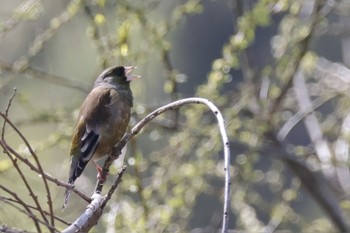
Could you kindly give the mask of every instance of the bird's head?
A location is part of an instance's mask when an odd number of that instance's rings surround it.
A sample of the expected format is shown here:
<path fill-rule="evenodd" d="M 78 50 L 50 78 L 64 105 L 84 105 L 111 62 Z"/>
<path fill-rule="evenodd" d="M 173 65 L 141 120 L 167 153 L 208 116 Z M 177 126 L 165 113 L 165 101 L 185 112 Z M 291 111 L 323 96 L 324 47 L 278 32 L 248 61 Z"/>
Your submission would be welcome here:
<path fill-rule="evenodd" d="M 141 76 L 136 75 L 132 75 L 131 72 L 137 67 L 135 66 L 115 66 L 109 68 L 102 72 L 95 82 L 95 87 L 100 85 L 103 84 L 108 84 L 115 85 L 128 86 L 131 81 L 136 79 L 140 77 Z"/>

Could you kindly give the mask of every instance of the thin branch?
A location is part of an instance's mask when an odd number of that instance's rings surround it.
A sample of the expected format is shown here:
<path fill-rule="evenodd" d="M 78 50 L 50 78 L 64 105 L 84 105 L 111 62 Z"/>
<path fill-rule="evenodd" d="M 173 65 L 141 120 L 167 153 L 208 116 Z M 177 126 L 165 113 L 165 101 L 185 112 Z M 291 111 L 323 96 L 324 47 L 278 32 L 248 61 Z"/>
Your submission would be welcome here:
<path fill-rule="evenodd" d="M 95 16 L 91 8 L 87 2 L 88 1 L 83 1 L 84 6 L 83 7 L 85 13 L 89 19 L 92 27 L 94 31 L 93 34 L 92 38 L 95 42 L 98 53 L 100 53 L 100 56 L 102 60 L 102 67 L 105 68 L 108 66 L 108 60 L 110 59 L 107 53 L 112 50 L 112 46 L 108 44 L 104 46 L 104 42 L 105 38 L 102 37 L 107 36 L 110 34 L 105 32 L 100 32 L 100 28 L 102 31 L 102 29 L 95 21 Z M 107 39 L 108 43 L 111 39 Z M 104 48 L 107 46 L 108 46 L 108 48 Z"/>
<path fill-rule="evenodd" d="M 3 22 L 1 22 L 2 27 L 0 31 L 0 42 L 6 34 L 13 29 L 21 22 L 19 18 L 17 17 L 11 16 L 11 17 Z"/>
<path fill-rule="evenodd" d="M 10 198 L 2 196 L 0 196 L 0 200 L 5 202 L 10 203 L 8 202 L 20 204 L 17 200 Z M 69 225 L 72 224 L 59 217 L 55 216 L 54 217 L 55 219 L 60 222 L 66 225 Z M 36 210 L 38 211 L 37 207 L 27 204 L 26 205 L 31 209 Z M 44 210 L 44 212 L 46 215 L 50 215 L 50 213 Z"/>
<path fill-rule="evenodd" d="M 16 95 L 17 90 L 15 87 L 14 90 L 13 94 L 10 98 L 6 107 L 5 111 L 5 115 L 8 116 L 8 113 L 13 100 Z M 1 139 L 4 140 L 5 129 L 6 125 L 6 121 L 4 120 L 1 133 Z"/>
<path fill-rule="evenodd" d="M 270 115 L 269 119 L 273 119 L 271 117 L 278 109 L 287 92 L 291 87 L 293 83 L 293 79 L 295 74 L 299 67 L 302 59 L 308 50 L 316 25 L 319 21 L 319 13 L 322 8 L 322 5 L 320 0 L 315 0 L 314 7 L 314 11 L 311 16 L 311 24 L 309 32 L 298 44 L 299 46 L 299 50 L 297 51 L 297 55 L 293 58 L 291 60 L 285 70 L 282 76 L 287 80 L 282 88 L 280 93 L 271 106 L 269 115 Z"/>
<path fill-rule="evenodd" d="M 115 181 L 108 192 L 107 196 L 104 199 L 101 205 L 102 210 L 103 210 L 105 206 L 110 199 L 112 195 L 118 186 L 121 182 L 122 181 L 122 177 L 126 170 L 126 166 L 124 165 L 118 172 L 117 177 Z"/>
<path fill-rule="evenodd" d="M 1 136 L 2 136 L 1 139 L 0 143 L 4 150 L 4 153 L 7 154 L 12 163 L 20 176 L 35 204 L 44 221 L 45 221 L 45 225 L 49 227 L 49 229 L 50 229 L 52 233 L 53 231 L 45 215 L 36 195 L 35 194 L 29 183 L 27 179 L 18 165 L 17 160 L 17 159 L 13 157 L 7 149 L 5 139 L 4 137 L 5 133 L 5 127 L 7 122 L 5 118 L 9 117 L 8 116 L 9 109 L 14 98 L 16 94 L 16 89 L 14 89 L 14 92 L 11 98 L 10 98 L 5 111 L 5 114 L 1 113 L 0 114 L 2 114 L 4 119 Z"/>
<path fill-rule="evenodd" d="M 169 50 L 163 47 L 161 52 L 162 54 L 162 61 L 166 71 L 168 81 L 171 82 L 172 87 L 170 93 L 171 101 L 174 101 L 179 98 L 178 89 L 178 83 L 176 79 L 175 72 L 173 65 L 170 59 Z M 174 122 L 173 129 L 176 129 L 178 126 L 179 112 L 177 108 L 174 113 L 174 117 L 173 122 Z"/>
<path fill-rule="evenodd" d="M 23 17 L 20 17 L 29 14 L 31 14 L 32 19 L 38 17 L 42 10 L 40 1 L 30 0 L 32 1 L 26 1 L 20 4 L 12 13 L 12 14 L 9 19 L 6 20 L 0 23 L 1 24 L 0 33 L 0 41 L 2 40 L 5 35 L 9 32 L 14 30 L 16 26 L 20 23 L 25 21 Z"/>
<path fill-rule="evenodd" d="M 298 158 L 293 154 L 286 150 L 286 146 L 279 142 L 277 138 L 272 135 L 271 139 L 275 146 L 263 146 L 257 150 L 261 154 L 265 156 L 269 156 L 273 158 L 281 159 L 293 172 L 299 178 L 303 185 L 317 202 L 325 211 L 333 222 L 334 225 L 338 228 L 340 232 L 350 232 L 350 229 L 347 223 L 342 214 L 339 206 L 330 192 L 328 186 L 326 185 L 328 182 L 325 178 L 322 173 L 313 171 L 310 170 L 305 162 Z"/>
<path fill-rule="evenodd" d="M 122 180 L 123 175 L 126 170 L 126 166 L 123 166 L 119 171 L 116 180 L 110 189 L 106 197 L 101 197 L 103 196 L 98 193 L 94 193 L 92 197 L 92 202 L 87 207 L 85 211 L 76 221 L 63 231 L 63 233 L 88 232 L 98 221 L 106 204 L 111 197 L 115 190 L 118 186 Z"/>
<path fill-rule="evenodd" d="M 81 214 L 79 218 L 72 224 L 64 230 L 63 229 L 62 233 L 74 233 L 79 232 L 84 233 L 89 231 L 94 225 L 96 225 L 101 216 L 101 215 L 106 204 L 110 199 L 112 195 L 120 183 L 121 183 L 123 174 L 126 170 L 126 166 L 123 166 L 119 171 L 116 179 L 114 183 L 110 189 L 107 195 L 104 197 L 99 193 L 95 192 L 92 197 L 92 201 L 87 207 L 83 214 Z"/>
<path fill-rule="evenodd" d="M 340 185 L 341 185 L 344 194 L 348 194 L 350 190 L 350 186 L 348 181 L 350 176 L 350 172 L 348 163 L 349 157 L 349 146 L 350 148 L 349 142 L 347 139 L 347 135 L 349 135 L 350 131 L 350 113 L 348 114 L 347 114 L 342 123 L 340 134 L 336 141 L 334 151 L 335 151 L 336 167 L 336 175 Z"/>
<path fill-rule="evenodd" d="M 40 52 L 44 47 L 45 43 L 48 43 L 52 37 L 56 35 L 63 25 L 69 22 L 77 13 L 81 3 L 84 0 L 70 0 L 70 1 L 66 6 L 65 10 L 61 12 L 58 16 L 51 19 L 51 22 L 57 22 L 55 23 L 50 23 L 48 27 L 42 30 L 42 32 L 36 35 L 34 39 L 29 46 L 26 55 L 22 56 L 16 63 L 23 61 L 28 62 Z M 36 1 L 31 0 L 27 2 L 41 2 L 36 0 L 34 0 Z"/>
<path fill-rule="evenodd" d="M 223 143 L 225 164 L 224 168 L 225 178 L 224 204 L 223 211 L 223 221 L 222 232 L 227 232 L 228 226 L 229 211 L 230 199 L 231 198 L 230 193 L 231 182 L 230 175 L 230 150 L 229 141 L 226 132 L 223 118 L 221 113 L 217 107 L 210 101 L 206 99 L 193 97 L 179 100 L 166 105 L 159 108 L 149 114 L 134 126 L 130 132 L 126 134 L 112 151 L 110 156 L 106 160 L 103 168 L 102 177 L 106 177 L 113 160 L 117 159 L 120 154 L 122 149 L 132 137 L 139 133 L 144 126 L 159 115 L 167 111 L 172 110 L 179 108 L 184 105 L 191 104 L 203 104 L 207 106 L 215 115 L 217 119 Z M 103 182 L 99 179 L 94 192 L 101 192 L 103 187 Z"/>
<path fill-rule="evenodd" d="M 11 195 L 12 196 L 17 200 L 19 204 L 21 204 L 26 211 L 28 216 L 32 219 L 36 228 L 36 229 L 39 233 L 42 232 L 39 224 L 39 220 L 33 213 L 24 201 L 14 192 L 13 192 L 0 184 L 0 188 Z"/>
<path fill-rule="evenodd" d="M 329 177 L 334 177 L 334 171 L 335 173 L 334 167 L 332 164 L 333 151 L 328 143 L 325 139 L 319 122 L 315 114 L 313 112 L 309 114 L 304 118 L 304 123 L 309 137 L 315 149 L 317 157 L 321 163 L 321 168 L 324 174 Z M 307 112 L 312 106 L 310 95 L 309 95 L 303 71 L 299 68 L 293 81 L 294 90 L 296 98 L 300 111 Z"/>
<path fill-rule="evenodd" d="M 259 104 L 258 98 L 257 98 L 259 94 L 258 88 L 260 87 L 256 84 L 258 76 L 257 74 L 257 70 L 254 66 L 253 61 L 253 56 L 252 58 L 250 51 L 249 53 L 249 48 L 240 51 L 239 55 L 240 57 L 240 63 L 242 72 L 244 79 L 250 84 L 247 86 L 252 86 L 254 89 L 254 97 L 253 101 L 258 104 Z M 240 18 L 244 15 L 245 7 L 245 1 L 243 0 L 232 0 L 231 4 L 233 9 L 232 8 L 234 25 L 233 29 L 235 34 L 239 33 L 238 22 Z"/>
<path fill-rule="evenodd" d="M 0 226 L 0 232 L 3 233 L 30 233 L 27 231 L 19 230 L 12 228 L 9 227 L 5 225 L 1 225 L 3 226 Z"/>
<path fill-rule="evenodd" d="M 144 218 L 146 223 L 149 215 L 149 207 L 145 198 L 144 193 L 144 188 L 142 180 L 142 175 L 140 171 L 140 168 L 138 163 L 135 163 L 133 167 L 134 169 L 136 184 L 140 201 L 143 208 L 144 214 Z M 131 149 L 130 152 L 131 155 L 137 155 L 138 154 L 136 150 L 137 146 L 136 141 L 134 138 L 130 143 L 131 143 L 130 148 Z"/>
<path fill-rule="evenodd" d="M 0 67 L 4 70 L 12 73 L 13 75 L 18 72 L 21 73 L 29 75 L 34 78 L 40 79 L 49 82 L 65 87 L 80 91 L 84 93 L 88 93 L 89 92 L 91 88 L 86 85 L 86 84 L 72 80 L 59 76 L 51 74 L 31 67 L 24 67 L 23 69 L 15 70 L 13 65 L 5 62 L 4 61 L 0 61 Z"/>
<path fill-rule="evenodd" d="M 84 200 L 89 203 L 91 202 L 91 198 L 79 190 L 73 187 L 72 186 L 72 185 L 66 182 L 60 180 L 54 177 L 48 173 L 45 172 L 43 173 L 46 179 L 54 183 L 58 186 L 65 187 L 63 188 L 68 188 L 72 191 L 74 192 Z M 1 146 L 2 146 L 8 150 L 18 159 L 23 162 L 32 170 L 39 174 L 40 174 L 40 171 L 26 158 L 25 158 L 18 153 L 12 148 L 9 145 L 5 144 L 1 144 L 1 140 L 0 142 Z"/>
<path fill-rule="evenodd" d="M 83 199 L 88 202 L 90 202 L 91 198 L 86 195 L 82 192 L 76 189 L 71 187 L 71 185 L 56 178 L 45 172 L 42 172 L 35 166 L 26 158 L 21 155 L 17 152 L 10 146 L 5 142 L 7 141 L 0 141 L 0 143 L 3 147 L 3 148 L 7 150 L 12 154 L 18 159 L 23 162 L 32 170 L 43 176 L 48 180 L 54 183 L 58 186 L 63 186 L 61 187 L 69 188 Z M 0 116 L 16 131 L 20 131 L 18 129 L 6 115 L 0 112 Z"/>
<path fill-rule="evenodd" d="M 313 102 L 310 107 L 306 108 L 308 109 L 299 110 L 296 114 L 289 118 L 287 122 L 282 126 L 277 135 L 277 136 L 280 141 L 284 141 L 286 137 L 293 128 L 302 120 L 307 116 L 312 113 L 318 108 L 327 102 L 337 97 L 343 93 L 338 93 L 325 97 L 320 97 L 313 101 Z"/>
<path fill-rule="evenodd" d="M 171 83 L 171 87 L 170 96 L 171 101 L 175 101 L 179 99 L 178 86 L 178 82 L 175 75 L 175 70 L 172 62 L 171 61 L 170 56 L 169 49 L 164 46 L 161 46 L 160 52 L 162 63 L 164 67 L 166 73 L 166 77 L 167 81 Z M 156 43 L 160 43 L 158 41 L 160 36 L 165 37 L 171 30 L 173 28 L 180 23 L 180 21 L 184 19 L 184 17 L 180 17 L 175 19 L 168 25 L 167 30 L 165 30 L 163 35 L 159 35 L 156 27 L 152 27 L 148 19 L 142 10 L 137 9 L 130 5 L 129 8 L 134 10 L 140 18 L 140 23 L 143 28 L 150 33 L 149 39 Z M 170 128 L 175 130 L 178 126 L 178 121 L 179 113 L 176 109 L 173 116 L 174 125 Z"/>
<path fill-rule="evenodd" d="M 30 153 L 34 159 L 43 181 L 45 188 L 47 196 L 47 203 L 49 207 L 50 217 L 51 226 L 54 227 L 54 215 L 52 201 L 50 189 L 47 181 L 45 176 L 43 175 L 44 171 L 38 158 L 36 154 L 25 137 L 24 136 L 17 128 L 12 126 L 12 127 L 20 137 L 22 140 L 26 145 Z M 12 96 L 9 101 L 5 111 L 5 117 L 8 117 L 8 112 L 11 104 L 16 94 L 16 89 L 14 89 L 14 92 Z M 5 119 L 4 121 L 2 133 L 2 141 L 6 142 L 5 141 L 4 136 L 4 129 L 7 121 Z M 40 205 L 38 207 L 40 213 L 42 211 Z M 43 219 L 47 222 L 45 215 L 43 215 Z M 13 160 L 12 156 L 10 156 L 11 160 Z M 18 163 L 15 161 L 14 165 Z"/>
<path fill-rule="evenodd" d="M 40 214 L 45 222 L 45 224 L 51 231 L 52 229 L 44 213 L 40 203 L 37 196 L 30 185 L 26 177 L 18 165 L 17 160 L 17 159 L 12 156 L 3 143 L 3 141 L 0 141 L 0 145 L 3 147 L 5 155 L 6 154 L 7 154 L 12 163 L 22 180 L 29 193 L 30 196 L 34 202 Z"/>
<path fill-rule="evenodd" d="M 13 202 L 17 203 L 19 202 L 10 198 L 4 198 L 0 197 L 1 200 L 2 198 L 2 201 L 8 205 L 9 205 L 16 209 L 16 210 L 25 214 L 28 215 L 28 213 L 24 210 L 15 205 Z M 39 219 L 38 218 L 38 222 L 42 224 L 47 226 L 47 224 L 43 221 Z M 56 229 L 54 229 L 54 232 L 60 232 Z M 30 208 L 33 206 L 30 206 L 27 204 L 26 205 Z M 33 208 L 36 209 L 36 207 Z M 8 201 L 11 200 L 13 201 Z"/>

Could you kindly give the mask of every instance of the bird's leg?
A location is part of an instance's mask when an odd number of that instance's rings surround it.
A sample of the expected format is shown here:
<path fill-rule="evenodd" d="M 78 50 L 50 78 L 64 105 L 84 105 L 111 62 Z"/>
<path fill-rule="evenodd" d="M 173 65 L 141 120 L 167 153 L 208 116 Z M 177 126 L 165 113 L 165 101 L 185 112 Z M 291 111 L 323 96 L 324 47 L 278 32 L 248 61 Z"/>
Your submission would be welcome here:
<path fill-rule="evenodd" d="M 97 173 L 98 173 L 97 175 L 97 179 L 101 181 L 103 183 L 104 183 L 106 179 L 107 178 L 103 176 L 103 169 L 93 160 L 92 160 L 96 167 Z"/>

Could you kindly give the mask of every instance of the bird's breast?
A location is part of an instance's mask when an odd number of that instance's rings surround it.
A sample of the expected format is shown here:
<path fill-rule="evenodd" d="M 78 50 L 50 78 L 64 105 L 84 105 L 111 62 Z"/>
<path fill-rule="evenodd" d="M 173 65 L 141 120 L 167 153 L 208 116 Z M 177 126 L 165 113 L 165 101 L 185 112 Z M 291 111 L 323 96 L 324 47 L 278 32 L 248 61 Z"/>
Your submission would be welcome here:
<path fill-rule="evenodd" d="M 119 108 L 111 108 L 110 111 L 112 111 L 109 118 L 105 120 L 107 120 L 106 124 L 100 125 L 99 129 L 100 133 L 100 137 L 99 144 L 94 155 L 94 158 L 98 159 L 105 155 L 109 153 L 113 148 L 121 139 L 124 135 L 127 129 L 130 119 L 130 108 L 126 107 L 119 106 Z"/>

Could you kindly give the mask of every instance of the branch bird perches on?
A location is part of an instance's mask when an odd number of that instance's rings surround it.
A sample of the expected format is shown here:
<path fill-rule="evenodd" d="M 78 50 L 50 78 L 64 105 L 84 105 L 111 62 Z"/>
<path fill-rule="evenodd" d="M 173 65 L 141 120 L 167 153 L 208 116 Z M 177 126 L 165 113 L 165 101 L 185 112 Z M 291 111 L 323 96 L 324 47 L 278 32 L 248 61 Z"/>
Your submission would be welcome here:
<path fill-rule="evenodd" d="M 180 99 L 159 108 L 150 113 L 135 125 L 130 132 L 125 135 L 112 151 L 111 155 L 106 160 L 102 172 L 102 177 L 105 177 L 113 161 L 118 158 L 123 148 L 128 142 L 132 138 L 141 131 L 141 129 L 145 126 L 152 120 L 161 114 L 170 110 L 173 110 L 189 104 L 205 104 L 214 114 L 218 123 L 220 133 L 222 138 L 224 157 L 225 188 L 224 193 L 223 219 L 221 233 L 228 233 L 229 207 L 231 197 L 230 194 L 231 181 L 230 172 L 230 147 L 229 142 L 225 128 L 224 118 L 218 108 L 209 100 L 202 98 L 193 97 L 193 98 Z M 101 194 L 104 183 L 100 180 L 97 181 L 92 203 L 88 206 L 83 214 L 69 227 L 64 230 L 63 233 L 80 232 L 88 232 L 96 223 L 102 213 L 104 207 L 112 195 L 114 190 L 120 182 L 123 174 L 126 168 L 124 166 L 119 172 L 116 180 L 106 196 L 102 198 Z"/>

